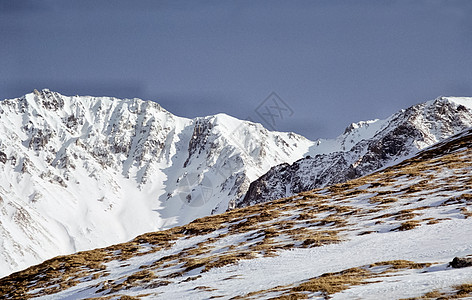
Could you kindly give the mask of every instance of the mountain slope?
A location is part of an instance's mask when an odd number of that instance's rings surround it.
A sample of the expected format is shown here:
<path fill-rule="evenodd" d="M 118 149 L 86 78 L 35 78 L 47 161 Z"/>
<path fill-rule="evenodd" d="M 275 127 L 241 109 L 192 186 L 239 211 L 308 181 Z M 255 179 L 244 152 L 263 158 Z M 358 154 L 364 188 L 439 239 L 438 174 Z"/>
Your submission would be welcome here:
<path fill-rule="evenodd" d="M 252 182 L 248 191 L 243 200 L 237 203 L 239 207 L 250 205 L 292 195 L 301 192 L 357 178 L 394 163 L 413 155 L 420 150 L 472 126 L 472 98 L 441 97 L 437 99 L 413 106 L 397 113 L 385 120 L 377 120 L 351 124 L 342 135 L 335 140 L 319 141 L 311 151 L 314 155 L 299 160 L 292 164 L 286 163 L 274 167 L 256 181 Z"/>
<path fill-rule="evenodd" d="M 316 187 L 348 180 L 370 172 L 415 153 L 420 149 L 472 125 L 469 98 L 446 98 L 421 104 L 400 112 L 385 121 L 371 121 L 352 124 L 339 139 L 313 142 L 293 133 L 270 132 L 258 124 L 239 120 L 223 114 L 193 119 L 180 118 L 171 114 L 156 103 L 137 99 L 119 99 L 104 97 L 70 97 L 46 90 L 34 92 L 23 97 L 0 102 L 0 277 L 59 254 L 66 254 L 127 241 L 140 234 L 186 224 L 196 218 L 224 212 L 229 209 L 281 197 Z"/>
<path fill-rule="evenodd" d="M 250 183 L 274 165 L 302 158 L 314 143 L 294 133 L 269 132 L 259 124 L 239 120 L 223 114 L 201 118 L 189 119 L 174 116 L 154 102 L 135 99 L 119 99 L 104 97 L 70 97 L 46 90 L 36 91 L 21 98 L 0 101 L 0 276 L 42 261 L 50 257 L 127 241 L 139 234 L 185 224 L 199 217 L 223 212 L 245 193 Z"/>
<path fill-rule="evenodd" d="M 336 299 L 378 299 L 387 297 L 393 299 L 439 295 L 469 296 L 472 267 L 452 268 L 448 264 L 454 257 L 472 254 L 472 205 L 472 130 L 470 129 L 439 143 L 396 165 L 362 178 L 278 200 L 196 220 L 190 224 L 159 232 L 144 234 L 127 243 L 55 258 L 4 278 L 0 280 L 0 296 L 9 299 L 24 299 L 29 297 L 45 299 L 73 299 L 91 297 L 105 297 L 116 300 L 125 295 L 148 299 L 190 298 L 197 299 L 242 297 L 247 299 L 276 297 Z"/>

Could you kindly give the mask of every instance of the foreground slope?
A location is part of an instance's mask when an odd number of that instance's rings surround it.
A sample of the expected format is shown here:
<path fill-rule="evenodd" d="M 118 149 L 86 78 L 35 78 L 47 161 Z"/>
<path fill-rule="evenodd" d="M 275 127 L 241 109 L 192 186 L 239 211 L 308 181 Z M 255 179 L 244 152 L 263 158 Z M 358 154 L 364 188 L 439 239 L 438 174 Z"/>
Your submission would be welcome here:
<path fill-rule="evenodd" d="M 193 119 L 177 117 L 150 100 L 81 96 L 66 96 L 48 90 L 36 91 L 23 97 L 0 101 L 0 277 L 55 256 L 127 241 L 139 234 L 185 224 L 197 218 L 226 211 L 229 205 L 244 195 L 250 183 L 274 165 L 304 157 L 313 142 L 293 133 L 270 132 L 259 124 L 239 120 L 223 114 Z"/>
<path fill-rule="evenodd" d="M 0 297 L 21 299 L 39 297 L 43 299 L 74 299 L 92 297 L 119 298 L 125 295 L 147 299 L 216 298 L 228 299 L 236 296 L 249 299 L 278 297 L 351 299 L 356 298 L 367 299 L 448 296 L 468 296 L 471 290 L 472 267 L 453 269 L 448 264 L 454 257 L 472 254 L 472 130 L 467 130 L 420 153 L 411 159 L 368 176 L 325 188 L 302 193 L 295 196 L 199 219 L 189 224 L 164 231 L 144 234 L 127 243 L 55 258 L 4 278 L 0 280 Z"/>

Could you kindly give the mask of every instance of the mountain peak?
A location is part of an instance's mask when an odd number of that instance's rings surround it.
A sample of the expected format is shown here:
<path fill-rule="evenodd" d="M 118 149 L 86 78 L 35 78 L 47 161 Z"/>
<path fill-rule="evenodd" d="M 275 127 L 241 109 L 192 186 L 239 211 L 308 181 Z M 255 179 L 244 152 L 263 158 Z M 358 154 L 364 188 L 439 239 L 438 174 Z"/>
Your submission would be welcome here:
<path fill-rule="evenodd" d="M 379 121 L 379 119 L 375 119 L 373 120 L 361 121 L 353 123 L 352 123 L 347 127 L 346 128 L 344 132 L 344 135 L 348 134 L 357 129 L 362 128 L 366 128 L 370 126 L 370 125 Z"/>
<path fill-rule="evenodd" d="M 411 156 L 417 152 L 463 130 L 472 126 L 472 98 L 454 97 L 439 97 L 433 100 L 409 107 L 394 114 L 385 120 L 376 120 L 351 124 L 340 137 L 335 140 L 320 141 L 312 150 L 315 154 L 300 160 L 289 166 L 283 165 L 274 167 L 260 178 L 252 183 L 247 194 L 239 206 L 245 206 L 293 195 L 293 194 L 342 182 L 362 176 Z"/>
<path fill-rule="evenodd" d="M 230 204 L 243 196 L 251 182 L 274 166 L 287 161 L 291 162 L 302 157 L 314 143 L 306 139 L 301 140 L 290 134 L 272 132 L 223 114 L 211 117 L 191 119 L 178 117 L 161 108 L 157 103 L 138 99 L 120 99 L 108 97 L 76 96 L 65 96 L 49 90 L 37 90 L 20 98 L 0 102 L 0 200 L 0 236 L 7 237 L 0 244 L 0 276 L 54 256 L 107 245 L 128 240 L 139 234 L 185 224 L 199 217 L 226 211 Z M 206 125 L 214 123 L 211 128 Z"/>

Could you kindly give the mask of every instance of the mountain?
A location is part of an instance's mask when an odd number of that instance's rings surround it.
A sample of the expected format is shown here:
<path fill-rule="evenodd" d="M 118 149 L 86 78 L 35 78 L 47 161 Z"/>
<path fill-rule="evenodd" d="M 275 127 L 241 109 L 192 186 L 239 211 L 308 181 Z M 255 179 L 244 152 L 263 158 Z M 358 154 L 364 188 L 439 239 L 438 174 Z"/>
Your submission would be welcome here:
<path fill-rule="evenodd" d="M 376 120 L 351 124 L 340 137 L 334 140 L 319 140 L 316 145 L 311 151 L 312 155 L 301 159 L 292 164 L 284 163 L 274 167 L 250 185 L 249 189 L 243 200 L 238 202 L 238 208 L 292 195 L 297 193 L 346 181 L 363 176 L 386 166 L 393 164 L 413 155 L 419 151 L 463 130 L 472 126 L 472 98 L 441 97 L 434 100 L 419 104 L 398 112 L 384 120 Z"/>
<path fill-rule="evenodd" d="M 275 165 L 303 157 L 314 143 L 301 136 L 291 133 L 270 132 L 258 124 L 239 120 L 223 114 L 193 119 L 176 117 L 154 102 L 135 99 L 120 99 L 105 97 L 66 96 L 48 90 L 36 91 L 23 97 L 0 101 L 0 277 L 60 254 L 66 254 L 127 241 L 139 234 L 185 224 L 199 217 L 224 212 L 246 193 L 250 183 Z"/>
<path fill-rule="evenodd" d="M 0 277 L 52 257 L 124 242 L 146 232 L 166 229 L 186 224 L 198 218 L 224 212 L 235 207 L 240 207 L 290 195 L 313 188 L 352 179 L 403 159 L 423 148 L 472 125 L 471 98 L 441 98 L 401 111 L 384 121 L 369 121 L 352 124 L 338 139 L 312 141 L 293 133 L 270 132 L 259 124 L 239 120 L 223 114 L 192 119 L 177 117 L 153 102 L 136 99 L 119 99 L 107 97 L 67 96 L 47 90 L 35 91 L 23 97 L 0 101 Z"/>
<path fill-rule="evenodd" d="M 292 299 L 418 299 L 472 297 L 472 237 L 470 233 L 472 229 L 472 129 L 468 129 L 418 153 L 411 158 L 364 177 L 269 202 L 198 219 L 188 224 L 163 231 L 144 234 L 126 243 L 55 258 L 0 279 L 0 298 L 11 299 L 39 298 L 44 299 L 78 299 L 99 297 L 103 299 L 267 299 L 271 298 Z"/>

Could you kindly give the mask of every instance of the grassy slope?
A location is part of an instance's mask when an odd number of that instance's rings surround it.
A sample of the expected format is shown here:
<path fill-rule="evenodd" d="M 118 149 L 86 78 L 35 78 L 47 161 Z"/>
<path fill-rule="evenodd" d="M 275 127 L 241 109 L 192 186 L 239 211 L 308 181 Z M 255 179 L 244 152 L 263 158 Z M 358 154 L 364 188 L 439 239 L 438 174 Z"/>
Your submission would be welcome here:
<path fill-rule="evenodd" d="M 192 281 L 196 282 L 210 270 L 257 258 L 276 256 L 288 249 L 321 247 L 325 245 L 347 241 L 354 236 L 373 235 L 394 231 L 408 231 L 423 226 L 431 226 L 455 218 L 467 218 L 471 216 L 472 186 L 471 170 L 472 166 L 472 137 L 471 132 L 447 141 L 397 165 L 365 177 L 324 189 L 301 193 L 296 196 L 199 219 L 187 225 L 164 231 L 144 234 L 127 243 L 55 258 L 0 279 L 0 297 L 23 299 L 70 291 L 78 295 L 99 296 L 116 298 L 128 293 L 151 297 L 159 295 L 160 288 Z M 379 262 L 329 273 L 284 285 L 269 286 L 238 295 L 243 298 L 262 297 L 273 297 L 302 298 L 312 295 L 326 297 L 357 285 L 363 285 L 376 278 L 383 278 L 389 274 L 412 269 L 422 270 L 430 265 L 401 260 Z M 431 291 L 443 295 L 468 295 L 467 282 L 449 291 Z M 195 286 L 198 292 L 213 292 L 218 288 L 206 286 Z"/>

